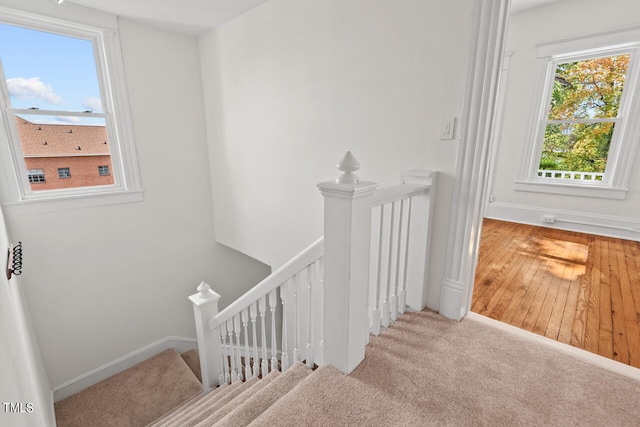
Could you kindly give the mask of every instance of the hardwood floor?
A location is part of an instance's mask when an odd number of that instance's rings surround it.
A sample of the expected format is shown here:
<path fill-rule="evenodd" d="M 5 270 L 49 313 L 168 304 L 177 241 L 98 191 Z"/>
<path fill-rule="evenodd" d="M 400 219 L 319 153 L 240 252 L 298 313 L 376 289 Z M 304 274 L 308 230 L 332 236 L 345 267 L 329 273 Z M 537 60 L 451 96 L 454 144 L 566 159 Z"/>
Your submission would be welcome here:
<path fill-rule="evenodd" d="M 640 368 L 640 242 L 598 236 L 494 220 L 484 219 L 472 304 L 472 311 L 555 340 Z"/>

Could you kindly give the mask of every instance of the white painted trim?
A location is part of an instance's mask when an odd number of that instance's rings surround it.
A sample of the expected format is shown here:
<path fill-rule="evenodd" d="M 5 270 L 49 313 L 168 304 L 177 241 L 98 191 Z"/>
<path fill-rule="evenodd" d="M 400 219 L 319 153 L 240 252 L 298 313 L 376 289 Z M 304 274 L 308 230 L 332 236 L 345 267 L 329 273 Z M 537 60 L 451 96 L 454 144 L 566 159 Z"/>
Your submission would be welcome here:
<path fill-rule="evenodd" d="M 440 312 L 444 315 L 458 320 L 469 311 L 479 244 L 479 238 L 482 221 L 483 193 L 487 176 L 489 142 L 492 136 L 500 71 L 503 58 L 509 0 L 476 0 L 474 6 L 467 79 L 465 93 L 465 103 L 461 123 L 461 142 L 457 161 L 456 176 L 451 203 L 451 209 L 445 266 L 444 279 L 441 286 L 440 307 L 445 308 L 456 304 L 457 293 L 449 292 L 451 283 L 460 283 L 464 287 L 459 309 Z"/>
<path fill-rule="evenodd" d="M 570 211 L 495 202 L 488 205 L 488 218 L 560 229 L 617 238 L 640 241 L 640 220 L 633 218 L 592 214 L 576 211 Z M 543 215 L 551 215 L 555 217 L 555 222 L 551 224 L 542 222 Z"/>
<path fill-rule="evenodd" d="M 181 354 L 192 349 L 197 349 L 197 342 L 195 339 L 169 336 L 119 358 L 102 366 L 64 383 L 53 388 L 54 401 L 58 401 L 87 388 L 107 378 L 134 366 L 135 365 L 168 349 L 172 348 Z"/>
<path fill-rule="evenodd" d="M 4 0 L 0 0 L 0 22 L 86 39 L 92 43 L 103 104 L 105 121 L 111 148 L 110 152 L 114 184 L 110 186 L 82 187 L 62 190 L 32 191 L 25 172 L 19 141 L 13 117 L 16 110 L 9 108 L 8 90 L 5 85 L 0 87 L 6 109 L 2 114 L 3 128 L 0 132 L 0 197 L 7 215 L 47 212 L 67 208 L 87 207 L 141 201 L 143 196 L 134 138 L 133 126 L 129 106 L 127 88 L 116 17 L 89 9 L 72 7 L 60 18 L 59 7 L 53 9 L 49 15 L 33 8 L 51 9 L 46 5 L 30 0 L 23 1 L 23 10 L 3 7 Z"/>
<path fill-rule="evenodd" d="M 625 200 L 628 188 L 616 188 L 608 186 L 584 185 L 570 183 L 570 179 L 565 181 L 558 179 L 556 183 L 548 179 L 546 182 L 538 181 L 515 181 L 514 188 L 517 191 L 533 192 L 551 194 L 556 194 L 570 196 L 619 200 Z"/>
<path fill-rule="evenodd" d="M 566 355 L 574 357 L 585 362 L 599 367 L 637 381 L 640 381 L 640 369 L 630 366 L 584 350 L 562 343 L 553 340 L 536 334 L 476 313 L 471 312 L 467 315 L 466 320 L 477 322 L 502 330 L 527 341 L 545 346 L 556 352 Z"/>

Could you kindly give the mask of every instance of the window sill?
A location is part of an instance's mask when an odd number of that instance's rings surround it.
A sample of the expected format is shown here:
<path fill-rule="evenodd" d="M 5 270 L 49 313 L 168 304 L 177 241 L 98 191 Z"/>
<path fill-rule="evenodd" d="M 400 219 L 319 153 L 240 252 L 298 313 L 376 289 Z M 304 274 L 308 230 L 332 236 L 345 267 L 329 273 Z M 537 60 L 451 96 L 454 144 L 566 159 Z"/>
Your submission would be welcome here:
<path fill-rule="evenodd" d="M 571 196 L 597 198 L 619 200 L 625 200 L 628 189 L 624 188 L 605 187 L 575 184 L 537 182 L 527 181 L 516 181 L 514 185 L 516 191 L 533 192 Z"/>
<path fill-rule="evenodd" d="M 2 206 L 3 213 L 7 216 L 14 216 L 43 213 L 52 212 L 61 210 L 92 207 L 139 202 L 143 200 L 143 190 L 131 190 L 129 191 L 120 191 L 86 194 L 66 195 L 48 198 L 30 199 L 4 203 Z"/>

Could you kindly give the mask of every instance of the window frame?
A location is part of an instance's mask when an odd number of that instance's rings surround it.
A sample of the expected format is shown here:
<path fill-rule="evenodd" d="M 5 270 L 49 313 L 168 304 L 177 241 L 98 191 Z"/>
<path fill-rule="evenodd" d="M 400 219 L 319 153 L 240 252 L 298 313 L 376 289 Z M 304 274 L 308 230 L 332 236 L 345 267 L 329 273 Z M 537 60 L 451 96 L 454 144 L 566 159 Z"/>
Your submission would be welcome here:
<path fill-rule="evenodd" d="M 117 20 L 115 16 L 98 13 L 94 15 L 92 11 L 78 11 L 74 9 L 72 15 L 76 22 L 0 6 L 0 22 L 8 24 L 92 41 L 104 112 L 99 115 L 104 117 L 110 144 L 111 168 L 110 172 L 114 179 L 114 185 L 35 191 L 31 191 L 15 122 L 15 110 L 10 106 L 9 99 L 4 99 L 0 114 L 3 124 L 0 128 L 0 200 L 7 214 L 35 213 L 70 208 L 134 202 L 143 200 L 142 189 L 134 141 L 134 137 L 117 26 Z M 2 92 L 3 97 L 9 97 L 5 79 L 0 84 L 4 85 Z"/>
<path fill-rule="evenodd" d="M 546 43 L 538 45 L 534 79 L 534 93 L 525 148 L 520 169 L 514 185 L 516 190 L 533 192 L 624 200 L 628 191 L 628 182 L 640 135 L 640 127 L 637 122 L 629 118 L 638 117 L 639 107 L 638 79 L 640 75 L 640 29 L 633 29 Z M 557 64 L 567 62 L 615 55 L 627 52 L 631 55 L 624 88 L 609 152 L 605 174 L 602 181 L 591 180 L 587 181 L 539 177 L 538 173 L 545 128 L 550 106 L 550 100 Z"/>

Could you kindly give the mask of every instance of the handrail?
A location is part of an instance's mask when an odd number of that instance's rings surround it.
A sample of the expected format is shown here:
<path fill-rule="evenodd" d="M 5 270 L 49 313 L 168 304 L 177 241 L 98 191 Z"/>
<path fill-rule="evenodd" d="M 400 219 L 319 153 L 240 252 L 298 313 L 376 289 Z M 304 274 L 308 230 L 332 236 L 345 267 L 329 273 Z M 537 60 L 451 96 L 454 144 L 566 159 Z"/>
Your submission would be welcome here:
<path fill-rule="evenodd" d="M 270 275 L 256 285 L 235 301 L 228 306 L 213 318 L 209 320 L 209 329 L 212 330 L 218 325 L 228 320 L 256 301 L 275 289 L 299 272 L 322 257 L 324 253 L 324 235 Z"/>
<path fill-rule="evenodd" d="M 399 185 L 377 189 L 371 197 L 371 208 L 418 195 L 431 188 L 431 185 L 417 184 L 399 184 Z"/>

